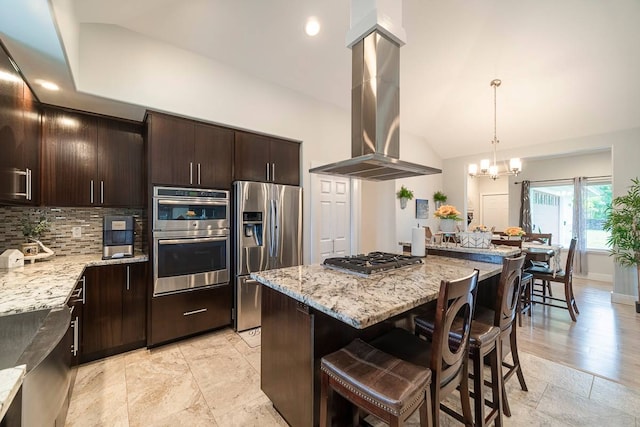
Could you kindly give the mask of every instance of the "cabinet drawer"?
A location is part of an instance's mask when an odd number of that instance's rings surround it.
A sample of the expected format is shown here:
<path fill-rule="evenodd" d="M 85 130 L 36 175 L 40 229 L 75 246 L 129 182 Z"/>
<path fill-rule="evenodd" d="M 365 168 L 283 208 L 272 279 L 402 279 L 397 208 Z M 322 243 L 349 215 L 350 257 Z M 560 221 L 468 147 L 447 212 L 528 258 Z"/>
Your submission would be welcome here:
<path fill-rule="evenodd" d="M 213 288 L 197 290 L 152 298 L 151 307 L 151 335 L 148 344 L 151 346 L 197 333 L 228 325 L 231 323 L 232 286 L 229 284 Z"/>

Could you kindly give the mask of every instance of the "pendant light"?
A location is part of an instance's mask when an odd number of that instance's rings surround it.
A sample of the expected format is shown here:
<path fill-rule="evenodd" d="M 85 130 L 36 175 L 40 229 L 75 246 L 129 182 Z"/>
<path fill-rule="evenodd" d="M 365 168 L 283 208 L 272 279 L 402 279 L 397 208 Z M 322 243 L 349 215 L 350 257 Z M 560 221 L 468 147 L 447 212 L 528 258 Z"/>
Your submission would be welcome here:
<path fill-rule="evenodd" d="M 482 159 L 480 162 L 480 167 L 474 163 L 469 165 L 468 172 L 471 177 L 482 176 L 487 176 L 494 180 L 503 175 L 517 175 L 521 172 L 522 168 L 521 160 L 518 158 L 511 158 L 509 162 L 509 168 L 505 171 L 500 172 L 497 162 L 497 146 L 499 142 L 497 138 L 497 89 L 501 84 L 501 80 L 497 79 L 493 79 L 490 83 L 494 90 L 494 133 L 493 140 L 491 141 L 493 149 L 493 163 L 488 159 Z"/>

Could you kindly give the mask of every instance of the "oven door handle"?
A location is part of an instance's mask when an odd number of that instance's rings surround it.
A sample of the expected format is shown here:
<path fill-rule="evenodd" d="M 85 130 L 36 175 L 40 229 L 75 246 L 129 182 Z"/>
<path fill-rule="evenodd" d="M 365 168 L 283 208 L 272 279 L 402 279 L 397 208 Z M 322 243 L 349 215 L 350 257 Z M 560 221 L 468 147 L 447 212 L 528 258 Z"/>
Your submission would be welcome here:
<path fill-rule="evenodd" d="M 157 199 L 157 205 L 176 205 L 193 204 L 210 206 L 217 205 L 229 205 L 229 199 L 214 200 L 204 201 L 198 199 L 192 198 L 184 199 L 179 200 L 173 199 Z"/>
<path fill-rule="evenodd" d="M 229 239 L 229 236 L 225 236 L 221 237 L 217 237 L 195 238 L 173 239 L 159 239 L 158 242 L 159 245 L 165 245 L 185 243 L 200 243 L 218 241 L 224 241 Z"/>

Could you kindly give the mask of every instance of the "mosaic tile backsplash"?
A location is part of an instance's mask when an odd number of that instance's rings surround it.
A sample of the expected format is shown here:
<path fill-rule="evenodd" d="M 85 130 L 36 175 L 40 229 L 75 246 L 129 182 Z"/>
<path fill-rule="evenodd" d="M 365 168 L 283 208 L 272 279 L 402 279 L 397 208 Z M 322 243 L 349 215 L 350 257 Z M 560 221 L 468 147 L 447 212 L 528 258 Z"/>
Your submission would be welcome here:
<path fill-rule="evenodd" d="M 0 253 L 9 248 L 20 249 L 21 244 L 25 242 L 22 230 L 22 219 L 27 216 L 32 222 L 44 217 L 49 221 L 49 230 L 43 233 L 40 239 L 44 245 L 51 249 L 59 256 L 102 253 L 102 239 L 103 219 L 104 215 L 133 215 L 135 222 L 135 232 L 134 247 L 136 252 L 148 253 L 147 248 L 146 225 L 147 220 L 146 210 L 140 209 L 112 208 L 65 208 L 43 207 L 36 208 L 30 207 L 0 207 Z M 81 237 L 77 238 L 72 237 L 72 227 L 81 226 Z"/>

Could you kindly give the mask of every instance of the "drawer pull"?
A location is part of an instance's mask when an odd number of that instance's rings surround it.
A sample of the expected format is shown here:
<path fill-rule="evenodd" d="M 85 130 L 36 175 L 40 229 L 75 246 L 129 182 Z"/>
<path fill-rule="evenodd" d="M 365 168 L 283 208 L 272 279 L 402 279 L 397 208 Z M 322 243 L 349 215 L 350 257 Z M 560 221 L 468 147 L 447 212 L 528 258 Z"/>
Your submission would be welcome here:
<path fill-rule="evenodd" d="M 209 309 L 205 308 L 200 309 L 186 312 L 183 313 L 183 316 L 188 316 L 200 313 L 206 312 Z"/>

